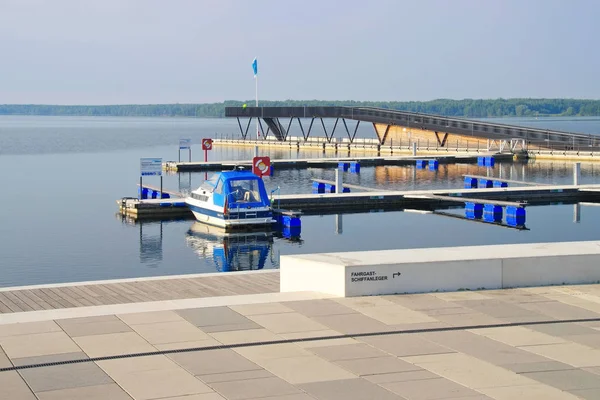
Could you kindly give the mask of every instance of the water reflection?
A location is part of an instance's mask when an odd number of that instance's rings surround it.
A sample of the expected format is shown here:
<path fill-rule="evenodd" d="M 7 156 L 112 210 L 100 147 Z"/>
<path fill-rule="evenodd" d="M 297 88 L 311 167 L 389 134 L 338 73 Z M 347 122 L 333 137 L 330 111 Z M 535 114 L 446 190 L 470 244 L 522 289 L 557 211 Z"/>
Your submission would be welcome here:
<path fill-rule="evenodd" d="M 343 221 L 342 214 L 336 214 L 335 217 L 335 233 L 338 234 L 338 235 L 343 233 Z"/>
<path fill-rule="evenodd" d="M 278 257 L 274 257 L 272 250 L 273 240 L 273 232 L 269 231 L 239 232 L 228 232 L 224 229 L 204 224 L 196 221 L 186 233 L 186 243 L 200 257 L 204 259 L 212 259 L 215 265 L 216 270 L 222 272 L 234 271 L 255 270 L 263 269 L 267 260 L 270 260 L 275 268 L 278 264 Z"/>
<path fill-rule="evenodd" d="M 163 223 L 162 222 L 149 224 L 139 223 L 137 224 L 139 228 L 139 254 L 140 262 L 144 264 L 150 264 L 150 266 L 158 266 L 163 259 Z"/>

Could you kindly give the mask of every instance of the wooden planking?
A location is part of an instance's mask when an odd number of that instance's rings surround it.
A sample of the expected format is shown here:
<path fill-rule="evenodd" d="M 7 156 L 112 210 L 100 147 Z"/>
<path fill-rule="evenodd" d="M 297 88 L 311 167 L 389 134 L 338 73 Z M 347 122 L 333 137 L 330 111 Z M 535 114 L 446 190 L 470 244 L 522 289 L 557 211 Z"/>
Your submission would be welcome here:
<path fill-rule="evenodd" d="M 275 271 L 271 273 L 241 274 L 226 274 L 215 276 L 139 281 L 96 284 L 46 288 L 37 288 L 0 292 L 0 314 L 7 313 L 67 308 L 167 300 L 267 293 L 279 292 L 279 273 Z"/>

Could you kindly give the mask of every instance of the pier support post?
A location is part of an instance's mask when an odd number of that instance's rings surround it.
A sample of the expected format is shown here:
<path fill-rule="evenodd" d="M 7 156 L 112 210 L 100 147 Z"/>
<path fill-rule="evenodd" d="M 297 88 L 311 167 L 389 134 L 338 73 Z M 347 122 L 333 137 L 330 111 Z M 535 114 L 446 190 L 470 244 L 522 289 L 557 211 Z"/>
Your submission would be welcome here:
<path fill-rule="evenodd" d="M 412 151 L 412 155 L 415 156 L 417 155 L 417 143 L 415 142 L 413 142 Z"/>
<path fill-rule="evenodd" d="M 259 146 L 254 146 L 254 157 L 258 157 L 259 150 Z"/>
<path fill-rule="evenodd" d="M 342 176 L 343 170 L 342 172 L 339 168 L 335 170 L 335 179 L 336 193 L 343 193 L 343 183 L 342 179 L 343 175 Z"/>
<path fill-rule="evenodd" d="M 577 162 L 578 163 L 574 163 L 573 170 L 573 185 L 579 185 L 581 172 L 581 163 Z"/>

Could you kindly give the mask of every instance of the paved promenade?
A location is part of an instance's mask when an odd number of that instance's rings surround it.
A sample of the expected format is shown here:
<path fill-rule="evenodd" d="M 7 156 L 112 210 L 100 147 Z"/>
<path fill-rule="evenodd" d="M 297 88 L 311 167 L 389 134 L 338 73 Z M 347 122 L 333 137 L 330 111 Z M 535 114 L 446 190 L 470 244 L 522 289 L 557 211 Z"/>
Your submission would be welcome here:
<path fill-rule="evenodd" d="M 503 399 L 600 399 L 600 284 L 471 292 L 459 292 L 351 298 L 333 298 L 315 293 L 284 293 L 252 294 L 7 313 L 0 315 L 0 399 L 31 399 L 154 399 L 173 400 L 262 399 L 266 400 L 355 399 L 461 400 Z"/>

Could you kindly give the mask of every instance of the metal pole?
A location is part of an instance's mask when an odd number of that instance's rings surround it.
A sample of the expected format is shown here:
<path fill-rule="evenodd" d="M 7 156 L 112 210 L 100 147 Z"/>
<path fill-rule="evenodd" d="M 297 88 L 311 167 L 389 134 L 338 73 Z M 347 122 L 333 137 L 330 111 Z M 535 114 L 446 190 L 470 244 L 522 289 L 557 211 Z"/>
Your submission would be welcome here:
<path fill-rule="evenodd" d="M 139 197 L 140 201 L 142 197 L 143 181 L 143 177 L 141 176 L 140 176 L 140 184 Z"/>
<path fill-rule="evenodd" d="M 580 223 L 580 217 L 581 207 L 579 203 L 575 203 L 577 204 L 574 204 L 574 217 L 573 222 L 576 223 Z"/>
<path fill-rule="evenodd" d="M 336 169 L 335 177 L 336 193 L 342 193 L 343 191 L 343 183 L 342 178 L 343 176 L 339 168 Z"/>
<path fill-rule="evenodd" d="M 258 157 L 259 153 L 259 146 L 255 146 L 254 149 L 254 157 Z"/>
<path fill-rule="evenodd" d="M 578 163 L 574 163 L 573 172 L 573 185 L 579 185 L 581 173 L 581 163 L 577 162 Z"/>
<path fill-rule="evenodd" d="M 188 149 L 189 157 L 189 161 L 190 163 L 192 158 L 191 151 L 191 145 Z"/>
<path fill-rule="evenodd" d="M 417 143 L 415 142 L 413 142 L 412 151 L 412 155 L 415 156 L 417 155 Z"/>
<path fill-rule="evenodd" d="M 258 109 L 258 74 L 256 74 L 255 77 L 255 90 L 256 100 L 255 104 Z M 256 124 L 256 138 L 258 141 L 259 135 L 259 118 L 257 115 Z"/>
<path fill-rule="evenodd" d="M 162 200 L 163 196 L 163 177 L 161 174 L 160 179 L 160 193 L 159 195 Z"/>

